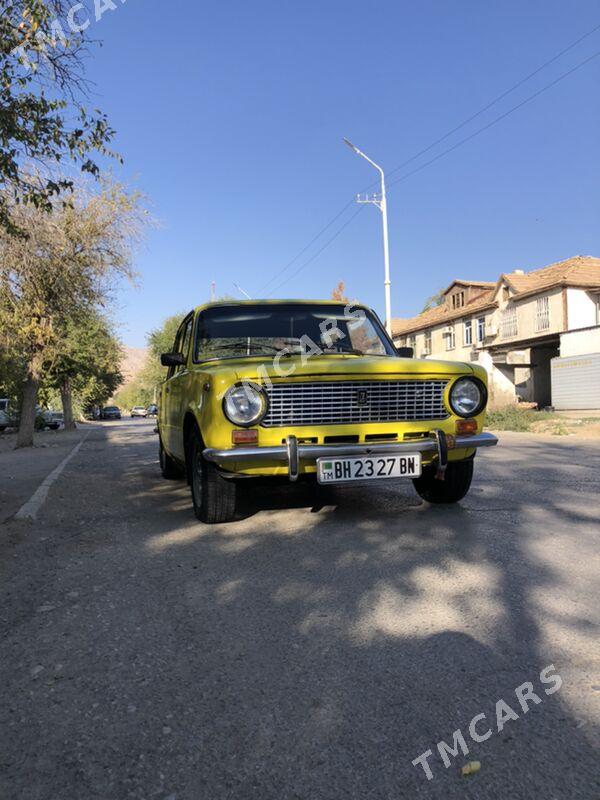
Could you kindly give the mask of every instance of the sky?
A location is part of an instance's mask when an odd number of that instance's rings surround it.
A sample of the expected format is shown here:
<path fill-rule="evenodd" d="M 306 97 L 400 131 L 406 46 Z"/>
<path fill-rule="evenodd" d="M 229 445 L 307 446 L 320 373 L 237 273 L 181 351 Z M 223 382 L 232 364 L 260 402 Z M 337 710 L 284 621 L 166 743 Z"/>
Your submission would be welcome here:
<path fill-rule="evenodd" d="M 147 333 L 168 316 L 209 300 L 212 280 L 218 296 L 240 296 L 235 282 L 253 297 L 328 298 L 338 281 L 344 280 L 348 295 L 384 313 L 381 214 L 374 205 L 357 206 L 351 199 L 377 179 L 376 171 L 341 143 L 346 136 L 387 170 L 393 317 L 412 316 L 420 311 L 426 298 L 456 279 L 495 280 L 501 272 L 535 269 L 576 254 L 600 255 L 600 56 L 517 108 L 513 109 L 600 50 L 600 28 L 482 114 L 401 169 L 396 169 L 600 24 L 599 4 L 582 0 L 500 0 L 496 3 L 380 0 L 371 4 L 354 0 L 269 0 L 191 3 L 187 0 L 117 0 L 88 33 L 102 42 L 89 59 L 86 73 L 93 83 L 91 102 L 108 113 L 124 163 L 115 174 L 146 194 L 157 224 L 136 256 L 139 285 L 119 292 L 117 317 L 124 343 L 143 347 Z M 341 214 L 309 248 L 301 252 L 337 214 Z M 504 113 L 505 118 L 476 134 Z"/>

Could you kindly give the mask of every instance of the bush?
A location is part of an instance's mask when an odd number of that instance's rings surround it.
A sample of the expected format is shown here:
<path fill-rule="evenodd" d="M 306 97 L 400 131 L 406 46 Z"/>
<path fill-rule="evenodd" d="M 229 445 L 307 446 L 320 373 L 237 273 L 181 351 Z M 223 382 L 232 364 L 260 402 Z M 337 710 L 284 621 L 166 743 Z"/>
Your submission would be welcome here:
<path fill-rule="evenodd" d="M 537 422 L 560 422 L 560 418 L 551 412 L 537 411 L 530 409 L 524 409 L 515 404 L 487 412 L 486 427 L 496 430 L 501 430 L 521 432 L 531 431 Z"/>

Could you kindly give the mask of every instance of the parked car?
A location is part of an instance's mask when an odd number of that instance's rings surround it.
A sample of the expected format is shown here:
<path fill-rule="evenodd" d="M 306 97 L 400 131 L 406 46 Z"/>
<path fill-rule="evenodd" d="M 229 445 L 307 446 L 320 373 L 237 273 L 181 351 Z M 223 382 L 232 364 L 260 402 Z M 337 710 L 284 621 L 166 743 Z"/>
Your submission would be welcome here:
<path fill-rule="evenodd" d="M 121 413 L 120 409 L 116 406 L 107 406 L 102 409 L 101 414 L 101 419 L 104 420 L 117 419 L 121 420 Z"/>
<path fill-rule="evenodd" d="M 158 407 L 154 404 L 150 404 L 152 405 L 149 405 L 146 411 L 147 411 L 147 417 L 157 417 L 158 413 Z"/>
<path fill-rule="evenodd" d="M 331 302 L 273 301 L 224 302 L 204 305 L 189 313 L 179 327 L 172 352 L 163 354 L 160 361 L 170 369 L 160 391 L 158 430 L 160 467 L 165 479 L 188 475 L 195 514 L 202 522 L 224 522 L 235 518 L 239 488 L 251 479 L 287 476 L 290 481 L 304 479 L 326 485 L 397 478 L 411 479 L 419 496 L 432 503 L 457 503 L 470 489 L 476 449 L 497 444 L 496 436 L 483 432 L 487 394 L 487 373 L 478 364 L 401 358 L 376 314 L 364 306 Z"/>
<path fill-rule="evenodd" d="M 51 409 L 47 409 L 42 411 L 41 415 L 44 423 L 44 427 L 54 430 L 58 430 L 64 423 L 64 417 L 63 413 Z"/>
<path fill-rule="evenodd" d="M 131 418 L 140 417 L 146 418 L 147 414 L 147 409 L 142 406 L 134 406 L 131 410 L 130 414 Z"/>
<path fill-rule="evenodd" d="M 0 418 L 0 430 L 4 430 L 8 427 L 18 427 L 19 421 L 19 411 L 14 402 L 11 403 L 8 398 L 0 398 Z"/>

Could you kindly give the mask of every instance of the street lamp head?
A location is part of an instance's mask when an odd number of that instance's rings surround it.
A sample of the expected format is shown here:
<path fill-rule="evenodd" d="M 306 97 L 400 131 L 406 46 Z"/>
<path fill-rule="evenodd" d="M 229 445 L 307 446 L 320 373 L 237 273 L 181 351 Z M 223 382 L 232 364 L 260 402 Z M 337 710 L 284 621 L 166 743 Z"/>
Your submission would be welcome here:
<path fill-rule="evenodd" d="M 351 149 L 356 153 L 360 152 L 359 151 L 357 147 L 345 137 L 343 137 L 343 142 Z"/>

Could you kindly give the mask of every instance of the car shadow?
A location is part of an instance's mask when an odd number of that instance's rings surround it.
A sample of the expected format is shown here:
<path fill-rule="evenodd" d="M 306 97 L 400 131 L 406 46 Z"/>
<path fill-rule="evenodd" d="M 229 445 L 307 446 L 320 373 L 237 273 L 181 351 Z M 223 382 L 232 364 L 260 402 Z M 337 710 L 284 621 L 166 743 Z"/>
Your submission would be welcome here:
<path fill-rule="evenodd" d="M 30 797 L 83 796 L 95 785 L 99 796 L 169 797 L 253 800 L 369 798 L 539 798 L 595 800 L 598 796 L 598 755 L 586 706 L 596 629 L 585 564 L 575 592 L 568 569 L 570 547 L 588 549 L 597 526 L 584 507 L 597 507 L 597 479 L 587 457 L 571 469 L 559 447 L 535 471 L 518 446 L 512 458 L 482 456 L 472 492 L 461 505 L 434 507 L 420 501 L 409 485 L 397 483 L 314 492 L 308 485 L 248 489 L 239 521 L 208 527 L 194 520 L 186 484 L 159 478 L 155 437 L 140 431 L 104 429 L 89 441 L 89 458 L 70 478 L 70 495 L 97 486 L 95 501 L 77 515 L 54 507 L 45 521 L 56 532 L 51 551 L 67 553 L 60 575 L 32 564 L 27 580 L 43 586 L 43 597 L 64 596 L 66 586 L 93 584 L 71 617 L 66 613 L 52 628 L 53 642 L 70 642 L 72 681 L 64 681 L 56 736 L 46 743 L 33 775 Z M 445 768 L 435 744 L 462 730 L 470 749 Z M 546 696 L 539 673 L 553 663 L 565 682 L 559 692 Z M 542 699 L 524 714 L 514 691 L 527 680 Z M 470 720 L 482 712 L 493 735 L 475 744 L 468 734 Z M 496 704 L 502 698 L 517 715 L 497 732 Z M 411 762 L 430 748 L 433 781 Z M 21 625 L 36 625 L 35 615 L 9 604 L 5 615 L 17 614 Z M 481 771 L 465 780 L 458 768 L 470 758 L 481 761 Z M 13 713 L 43 714 L 17 696 Z M 79 761 L 66 757 L 70 740 L 82 741 Z M 90 720 L 79 713 L 99 701 L 104 712 Z M 551 553 L 545 528 L 551 521 L 557 532 Z M 10 780 L 24 764 L 22 755 L 8 766 Z M 26 748 L 41 745 L 34 734 Z M 61 778 L 49 764 L 61 763 Z M 83 678 L 76 666 L 89 665 Z"/>

